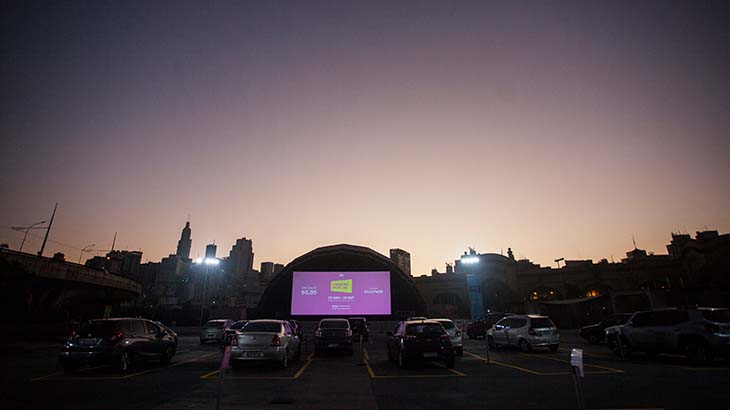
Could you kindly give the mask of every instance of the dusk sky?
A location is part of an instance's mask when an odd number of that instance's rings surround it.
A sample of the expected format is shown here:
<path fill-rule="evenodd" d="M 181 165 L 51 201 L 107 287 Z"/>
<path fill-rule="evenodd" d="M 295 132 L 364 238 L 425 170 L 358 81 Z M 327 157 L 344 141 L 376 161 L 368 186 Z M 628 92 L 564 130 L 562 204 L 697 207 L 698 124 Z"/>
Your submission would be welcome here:
<path fill-rule="evenodd" d="M 117 230 L 117 247 L 144 251 L 143 262 L 174 253 L 182 227 L 190 214 L 194 256 L 203 254 L 205 244 L 215 241 L 225 257 L 237 237 L 253 238 L 256 261 L 286 262 L 316 247 L 339 243 L 365 245 L 385 254 L 394 246 L 410 251 L 414 276 L 443 268 L 470 246 L 483 253 L 513 249 L 516 256 L 554 267 L 553 259 L 621 258 L 632 246 L 632 234 L 641 248 L 665 254 L 671 231 L 730 230 L 730 9 L 727 1 L 577 1 L 247 2 L 24 2 L 4 2 L 0 11 L 0 241 L 17 250 L 23 235 L 8 228 L 49 219 L 55 201 L 60 205 L 45 255 L 59 251 L 75 262 L 82 247 L 94 243 L 107 250 Z M 24 249 L 34 253 L 40 246 L 42 231 L 35 231 Z"/>

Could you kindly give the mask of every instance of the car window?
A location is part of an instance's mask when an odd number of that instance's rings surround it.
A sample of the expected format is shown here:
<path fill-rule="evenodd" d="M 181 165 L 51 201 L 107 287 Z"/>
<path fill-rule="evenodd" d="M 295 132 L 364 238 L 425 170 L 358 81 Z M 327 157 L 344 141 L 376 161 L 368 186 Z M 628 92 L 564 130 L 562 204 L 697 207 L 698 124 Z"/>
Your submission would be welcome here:
<path fill-rule="evenodd" d="M 285 332 L 286 335 L 291 335 L 293 333 L 291 328 L 290 324 L 285 322 L 283 325 Z"/>
<path fill-rule="evenodd" d="M 248 322 L 241 331 L 244 333 L 259 332 L 280 333 L 282 328 L 282 324 L 275 322 Z"/>
<path fill-rule="evenodd" d="M 90 321 L 82 324 L 79 329 L 77 333 L 80 337 L 108 337 L 112 336 L 117 329 L 117 325 L 116 321 Z"/>
<path fill-rule="evenodd" d="M 411 335 L 434 334 L 443 334 L 444 332 L 443 326 L 436 324 L 419 323 L 417 324 L 411 324 L 406 326 L 406 335 Z"/>
<path fill-rule="evenodd" d="M 151 322 L 144 322 L 145 326 L 146 324 L 147 334 L 156 335 L 160 333 L 161 333 L 161 329 L 155 324 Z"/>
<path fill-rule="evenodd" d="M 511 321 L 511 319 L 503 319 L 499 321 L 494 325 L 495 327 L 496 328 L 500 328 L 508 326 Z"/>
<path fill-rule="evenodd" d="M 527 319 L 523 319 L 517 318 L 518 319 L 513 319 L 512 325 L 509 327 L 514 328 L 519 328 L 524 327 L 527 323 Z"/>
<path fill-rule="evenodd" d="M 138 335 L 142 335 L 146 334 L 146 329 L 144 324 L 143 321 L 139 320 L 129 320 L 131 321 L 127 321 L 127 327 L 129 330 L 131 334 Z"/>
<path fill-rule="evenodd" d="M 532 318 L 531 321 L 531 326 L 534 328 L 551 328 L 556 327 L 552 321 L 548 318 Z"/>
<path fill-rule="evenodd" d="M 641 327 L 650 326 L 654 325 L 654 316 L 653 312 L 640 312 L 635 314 L 632 320 L 632 325 L 635 327 Z"/>
<path fill-rule="evenodd" d="M 672 310 L 667 311 L 659 311 L 654 313 L 654 321 L 656 325 L 661 326 L 666 326 L 678 324 L 688 320 L 688 315 L 686 311 Z"/>
<path fill-rule="evenodd" d="M 223 328 L 226 322 L 220 321 L 208 321 L 205 325 L 204 327 L 211 328 Z"/>
<path fill-rule="evenodd" d="M 320 326 L 319 327 L 323 329 L 345 329 L 349 328 L 349 324 L 347 320 L 324 320 L 320 322 Z"/>
<path fill-rule="evenodd" d="M 701 310 L 703 317 L 707 320 L 715 322 L 724 323 L 730 323 L 730 310 L 726 309 L 720 309 L 718 310 Z"/>
<path fill-rule="evenodd" d="M 243 321 L 238 321 L 240 322 L 237 322 L 232 325 L 231 325 L 230 329 L 238 330 L 244 327 L 245 326 L 247 322 Z"/>
<path fill-rule="evenodd" d="M 453 322 L 448 320 L 446 321 L 439 321 L 439 323 L 441 323 L 446 330 L 453 329 L 455 326 Z"/>
<path fill-rule="evenodd" d="M 401 335 L 403 334 L 403 330 L 404 326 L 402 322 L 396 326 L 395 332 L 394 330 L 394 335 Z"/>

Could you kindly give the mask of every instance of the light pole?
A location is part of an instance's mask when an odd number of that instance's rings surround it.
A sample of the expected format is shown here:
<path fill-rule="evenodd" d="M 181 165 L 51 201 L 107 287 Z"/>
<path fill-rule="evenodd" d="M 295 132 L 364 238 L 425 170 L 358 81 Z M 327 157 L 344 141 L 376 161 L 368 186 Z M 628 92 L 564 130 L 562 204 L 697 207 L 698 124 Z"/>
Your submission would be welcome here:
<path fill-rule="evenodd" d="M 28 234 L 30 230 L 34 228 L 36 226 L 44 223 L 47 221 L 42 221 L 33 224 L 27 227 L 20 228 L 16 227 L 13 227 L 14 230 L 24 230 L 25 232 L 24 236 L 19 249 L 19 253 L 20 251 L 21 253 Z"/>
<path fill-rule="evenodd" d="M 83 248 L 82 248 L 78 263 L 81 264 L 81 261 L 84 253 L 86 253 L 88 249 L 93 247 L 97 245 L 93 244 L 89 244 L 91 245 L 88 245 Z"/>
<path fill-rule="evenodd" d="M 207 283 L 207 279 L 209 266 L 215 266 L 219 265 L 220 261 L 215 258 L 198 258 L 193 262 L 199 265 L 202 264 L 204 265 L 204 270 L 203 289 L 200 308 L 200 325 L 203 326 L 204 310 L 204 306 L 206 298 Z"/>

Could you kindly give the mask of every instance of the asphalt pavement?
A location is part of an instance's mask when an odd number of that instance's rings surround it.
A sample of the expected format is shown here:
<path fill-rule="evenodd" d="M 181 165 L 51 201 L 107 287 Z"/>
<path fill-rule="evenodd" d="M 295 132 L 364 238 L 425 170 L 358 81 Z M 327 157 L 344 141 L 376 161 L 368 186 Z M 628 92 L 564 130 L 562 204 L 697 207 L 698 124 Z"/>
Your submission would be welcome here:
<path fill-rule="evenodd" d="M 57 409 L 215 409 L 219 397 L 221 409 L 569 409 L 579 408 L 570 364 L 570 351 L 573 347 L 583 349 L 585 375 L 580 381 L 587 409 L 651 408 L 680 409 L 729 408 L 730 363 L 717 360 L 711 364 L 698 367 L 690 366 L 683 357 L 672 356 L 646 357 L 638 354 L 629 361 L 617 360 L 606 347 L 589 345 L 567 334 L 558 351 L 537 350 L 527 354 L 508 348 L 487 352 L 484 340 L 465 340 L 465 355 L 457 359 L 455 369 L 447 369 L 440 362 L 426 361 L 402 370 L 387 360 L 384 335 L 374 335 L 373 340 L 352 356 L 335 354 L 314 357 L 309 343 L 301 359 L 284 370 L 273 364 L 248 365 L 241 369 L 220 371 L 221 352 L 217 344 L 200 345 L 197 336 L 182 334 L 178 351 L 171 364 L 150 363 L 137 365 L 128 374 L 121 374 L 109 367 L 86 368 L 74 375 L 65 374 L 56 362 L 60 344 L 37 344 L 5 345 L 2 354 L 6 370 L 2 376 L 2 391 L 0 398 L 5 408 Z"/>

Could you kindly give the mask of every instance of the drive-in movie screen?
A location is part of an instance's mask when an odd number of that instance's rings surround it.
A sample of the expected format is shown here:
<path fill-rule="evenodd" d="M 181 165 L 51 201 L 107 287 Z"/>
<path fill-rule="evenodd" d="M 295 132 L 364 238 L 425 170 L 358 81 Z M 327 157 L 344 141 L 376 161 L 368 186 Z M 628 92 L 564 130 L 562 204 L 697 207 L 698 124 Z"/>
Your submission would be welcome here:
<path fill-rule="evenodd" d="M 390 272 L 386 271 L 356 272 L 300 272 L 294 271 L 292 281 L 292 296 L 291 315 L 387 315 L 391 313 Z"/>

